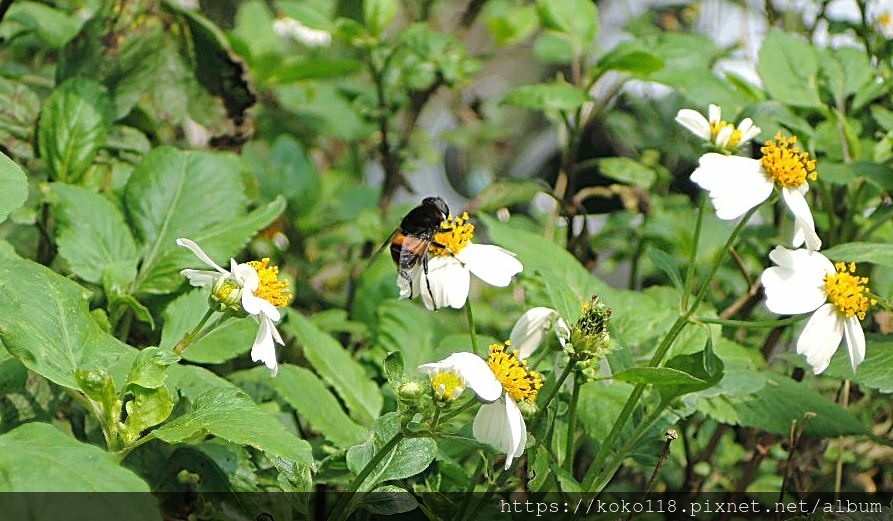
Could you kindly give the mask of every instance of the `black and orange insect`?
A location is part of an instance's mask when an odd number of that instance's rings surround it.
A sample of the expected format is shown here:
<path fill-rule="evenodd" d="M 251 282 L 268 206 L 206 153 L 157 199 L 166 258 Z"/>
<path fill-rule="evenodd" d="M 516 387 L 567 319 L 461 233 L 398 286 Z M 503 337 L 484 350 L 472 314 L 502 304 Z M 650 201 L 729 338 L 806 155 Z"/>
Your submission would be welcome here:
<path fill-rule="evenodd" d="M 427 285 L 428 263 L 427 249 L 432 245 L 443 247 L 434 241 L 435 234 L 442 229 L 442 223 L 448 219 L 449 209 L 444 200 L 439 197 L 427 197 L 422 200 L 421 204 L 411 210 L 402 220 L 398 228 L 392 235 L 390 246 L 391 255 L 398 268 L 400 277 L 409 282 L 411 289 L 411 297 L 415 295 L 415 288 L 412 288 L 412 282 L 411 270 L 421 264 Z M 431 290 L 429 285 L 428 290 L 430 296 Z"/>

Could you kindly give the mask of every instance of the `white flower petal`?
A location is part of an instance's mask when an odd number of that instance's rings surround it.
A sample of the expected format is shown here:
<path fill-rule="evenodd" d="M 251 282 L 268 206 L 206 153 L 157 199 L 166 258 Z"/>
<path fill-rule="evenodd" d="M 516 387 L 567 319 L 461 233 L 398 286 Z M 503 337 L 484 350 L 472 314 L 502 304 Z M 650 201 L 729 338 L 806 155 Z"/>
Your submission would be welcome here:
<path fill-rule="evenodd" d="M 865 353 L 865 336 L 858 317 L 853 316 L 844 319 L 844 334 L 851 362 L 851 366 L 854 372 L 855 372 L 858 365 L 864 361 Z"/>
<path fill-rule="evenodd" d="M 241 301 L 243 309 L 248 313 L 255 316 L 261 315 L 265 316 L 274 321 L 278 321 L 281 317 L 280 311 L 271 303 L 264 299 L 255 296 L 247 291 L 243 291 Z"/>
<path fill-rule="evenodd" d="M 726 148 L 731 137 L 735 129 L 730 125 L 723 125 L 719 132 L 714 140 L 714 144 L 722 148 Z"/>
<path fill-rule="evenodd" d="M 570 341 L 570 329 L 568 325 L 563 318 L 559 317 L 558 318 L 555 325 L 556 334 L 562 347 L 564 347 L 567 342 Z"/>
<path fill-rule="evenodd" d="M 782 196 L 786 204 L 795 217 L 794 234 L 792 241 L 793 247 L 798 247 L 806 243 L 807 248 L 811 250 L 819 250 L 821 247 L 821 241 L 816 233 L 814 221 L 809 207 L 803 194 L 806 190 L 790 187 L 784 187 L 782 190 Z"/>
<path fill-rule="evenodd" d="M 473 433 L 475 438 L 496 448 L 501 452 L 506 454 L 505 470 L 510 468 L 513 459 L 523 453 L 526 436 L 526 427 L 520 411 L 514 401 L 509 396 L 504 396 L 497 401 L 490 404 L 485 404 L 480 407 L 473 424 Z"/>
<path fill-rule="evenodd" d="M 272 376 L 276 376 L 278 369 L 278 365 L 276 355 L 275 343 L 283 343 L 274 323 L 267 317 L 263 315 L 259 315 L 256 319 L 259 325 L 258 331 L 251 350 L 251 357 L 254 362 L 261 361 L 271 370 Z"/>
<path fill-rule="evenodd" d="M 835 272 L 833 265 L 829 260 L 819 253 L 802 249 L 791 250 L 778 246 L 770 254 L 770 259 L 779 265 L 765 269 L 760 278 L 766 295 L 766 306 L 770 311 L 780 314 L 797 314 L 811 312 L 826 302 L 827 296 L 824 287 L 824 278 L 826 274 Z"/>
<path fill-rule="evenodd" d="M 245 263 L 240 264 L 236 263 L 234 259 L 231 259 L 231 265 L 232 273 L 235 279 L 240 286 L 252 293 L 256 291 L 259 285 L 259 277 L 257 271 L 249 265 Z"/>
<path fill-rule="evenodd" d="M 819 307 L 808 321 L 797 342 L 797 352 L 806 356 L 808 363 L 812 366 L 814 374 L 819 374 L 827 368 L 832 356 L 840 344 L 844 331 L 844 321 L 833 305 L 829 303 Z"/>
<path fill-rule="evenodd" d="M 742 135 L 739 145 L 747 142 L 751 140 L 760 134 L 761 130 L 759 126 L 754 125 L 750 118 L 746 118 L 740 122 L 737 128 L 741 133 Z"/>
<path fill-rule="evenodd" d="M 463 263 L 470 272 L 488 284 L 499 287 L 505 287 L 511 283 L 512 277 L 523 270 L 523 266 L 511 252 L 497 246 L 469 243 L 455 257 Z"/>
<path fill-rule="evenodd" d="M 558 317 L 558 313 L 553 309 L 545 307 L 534 307 L 525 312 L 515 323 L 510 333 L 509 338 L 513 347 L 519 351 L 519 358 L 524 359 L 528 357 L 543 343 L 546 333 L 550 328 L 553 321 Z"/>
<path fill-rule="evenodd" d="M 708 104 L 708 119 L 710 124 L 717 124 L 722 121 L 721 108 L 714 104 Z"/>
<path fill-rule="evenodd" d="M 470 281 L 470 276 L 468 271 L 459 260 L 451 256 L 436 256 L 428 260 L 428 270 L 427 277 L 423 274 L 421 278 L 420 289 L 423 301 L 428 309 L 436 309 L 449 306 L 458 309 L 464 306 L 468 296 Z"/>
<path fill-rule="evenodd" d="M 729 156 L 713 153 L 701 155 L 698 168 L 691 174 L 691 180 L 708 191 L 719 218 L 726 220 L 736 219 L 771 196 L 774 184 L 765 174 L 758 160 L 736 156 Z"/>
<path fill-rule="evenodd" d="M 207 265 L 212 267 L 217 271 L 221 273 L 228 274 L 228 272 L 216 263 L 192 240 L 184 238 L 176 238 L 176 244 L 189 250 Z"/>
<path fill-rule="evenodd" d="M 416 265 L 409 270 L 404 272 L 409 278 L 404 277 L 402 273 L 398 270 L 397 279 L 397 283 L 399 291 L 399 298 L 403 299 L 407 298 L 411 298 L 418 294 L 421 281 L 422 267 L 421 265 Z"/>
<path fill-rule="evenodd" d="M 711 130 L 710 123 L 705 119 L 703 115 L 696 111 L 691 109 L 680 109 L 677 114 L 674 120 L 698 137 L 704 140 L 709 141 L 711 137 Z"/>
<path fill-rule="evenodd" d="M 228 275 L 214 271 L 202 270 L 185 269 L 180 271 L 181 275 L 187 278 L 191 285 L 197 287 L 213 285 L 220 277 L 225 277 Z"/>
<path fill-rule="evenodd" d="M 486 402 L 492 402 L 498 399 L 502 395 L 503 387 L 492 372 L 484 359 L 472 353 L 464 352 L 458 352 L 451 355 L 444 360 L 419 366 L 419 370 L 427 374 L 438 371 L 444 371 L 455 370 L 465 381 L 468 388 L 472 389 L 479 398 Z"/>

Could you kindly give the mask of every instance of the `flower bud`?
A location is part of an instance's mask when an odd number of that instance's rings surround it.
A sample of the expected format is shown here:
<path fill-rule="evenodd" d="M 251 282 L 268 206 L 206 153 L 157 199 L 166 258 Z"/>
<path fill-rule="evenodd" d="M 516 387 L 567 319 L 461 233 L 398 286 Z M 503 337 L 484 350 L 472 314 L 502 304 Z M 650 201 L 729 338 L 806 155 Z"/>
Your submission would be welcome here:
<path fill-rule="evenodd" d="M 589 303 L 584 304 L 582 315 L 575 325 L 571 328 L 570 339 L 571 348 L 576 356 L 582 358 L 599 358 L 605 355 L 610 345 L 610 335 L 608 331 L 608 325 L 613 310 L 601 303 L 598 296 L 594 294 Z"/>
<path fill-rule="evenodd" d="M 400 400 L 406 402 L 411 401 L 415 401 L 422 395 L 422 387 L 417 381 L 407 381 L 399 386 L 397 393 Z"/>
<path fill-rule="evenodd" d="M 430 375 L 432 390 L 436 401 L 443 403 L 451 403 L 458 399 L 462 394 L 466 387 L 466 382 L 457 371 L 448 370 L 434 371 Z"/>
<path fill-rule="evenodd" d="M 209 300 L 209 305 L 214 309 L 220 312 L 228 312 L 239 314 L 245 314 L 241 304 L 242 288 L 236 281 L 229 277 L 224 276 L 217 279 L 214 284 Z"/>

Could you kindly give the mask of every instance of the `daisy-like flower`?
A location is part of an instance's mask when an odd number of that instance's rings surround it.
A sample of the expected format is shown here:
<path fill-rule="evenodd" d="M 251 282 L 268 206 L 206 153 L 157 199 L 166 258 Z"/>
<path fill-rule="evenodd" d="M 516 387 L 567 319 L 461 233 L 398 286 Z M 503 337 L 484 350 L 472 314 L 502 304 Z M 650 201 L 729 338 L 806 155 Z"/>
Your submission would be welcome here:
<path fill-rule="evenodd" d="M 464 306 L 468 296 L 470 284 L 470 273 L 489 284 L 500 288 L 510 285 L 513 276 L 522 271 L 523 267 L 513 253 L 493 245 L 476 244 L 471 242 L 474 236 L 474 225 L 468 222 L 468 214 L 464 212 L 461 217 L 450 217 L 442 223 L 441 230 L 434 235 L 432 245 L 428 248 L 427 273 L 421 263 L 410 270 L 408 278 L 398 274 L 397 281 L 401 299 L 413 296 L 413 288 L 419 288 L 425 306 L 432 310 L 447 306 L 458 309 Z"/>
<path fill-rule="evenodd" d="M 521 455 L 525 448 L 527 437 L 526 425 L 518 406 L 518 401 L 533 402 L 542 384 L 541 374 L 527 368 L 524 354 L 512 349 L 510 340 L 502 344 L 491 344 L 489 357 L 485 360 L 474 354 L 466 352 L 455 353 L 441 361 L 420 366 L 419 370 L 429 374 L 435 394 L 439 397 L 451 396 L 453 400 L 466 388 L 470 388 L 483 403 L 474 419 L 473 432 L 475 438 L 496 448 L 506 454 L 505 469 L 509 469 L 513 460 Z"/>
<path fill-rule="evenodd" d="M 708 108 L 708 119 L 700 113 L 691 109 L 682 109 L 677 112 L 675 121 L 700 138 L 722 151 L 730 153 L 755 137 L 761 132 L 760 128 L 754 125 L 750 118 L 743 119 L 737 126 L 722 120 L 720 107 L 711 103 Z"/>
<path fill-rule="evenodd" d="M 740 217 L 752 208 L 767 200 L 776 186 L 780 189 L 782 197 L 795 219 L 792 243 L 795 248 L 805 244 L 809 250 L 818 250 L 821 246 L 821 241 L 815 231 L 814 220 L 804 195 L 808 190 L 807 180 L 815 180 L 817 176 L 815 160 L 809 158 L 809 152 L 800 152 L 796 137 L 784 138 L 779 131 L 774 140 L 770 140 L 761 148 L 762 158 L 756 159 L 712 153 L 703 154 L 699 161 L 699 166 L 691 175 L 692 181 L 708 191 L 719 219 L 732 220 Z"/>
<path fill-rule="evenodd" d="M 805 355 L 815 374 L 819 374 L 826 369 L 834 352 L 845 337 L 853 371 L 863 361 L 865 354 L 865 336 L 860 324 L 869 308 L 877 302 L 871 295 L 867 277 L 856 276 L 856 264 L 833 263 L 820 253 L 803 249 L 791 250 L 778 246 L 770 254 L 770 258 L 777 266 L 767 268 L 760 277 L 766 293 L 766 306 L 770 311 L 780 314 L 797 314 L 813 312 L 797 342 L 797 353 Z"/>
<path fill-rule="evenodd" d="M 269 266 L 269 258 L 240 264 L 231 258 L 229 272 L 217 264 L 195 243 L 190 239 L 178 238 L 177 244 L 188 249 L 215 271 L 205 270 L 184 269 L 180 273 L 187 278 L 192 286 L 203 287 L 209 285 L 212 289 L 212 299 L 218 303 L 222 310 L 235 310 L 251 316 L 259 326 L 251 352 L 252 361 L 262 361 L 271 371 L 274 377 L 278 371 L 275 344 L 285 345 L 274 323 L 282 317 L 278 308 L 287 306 L 291 297 L 287 282 L 278 278 L 278 266 Z"/>

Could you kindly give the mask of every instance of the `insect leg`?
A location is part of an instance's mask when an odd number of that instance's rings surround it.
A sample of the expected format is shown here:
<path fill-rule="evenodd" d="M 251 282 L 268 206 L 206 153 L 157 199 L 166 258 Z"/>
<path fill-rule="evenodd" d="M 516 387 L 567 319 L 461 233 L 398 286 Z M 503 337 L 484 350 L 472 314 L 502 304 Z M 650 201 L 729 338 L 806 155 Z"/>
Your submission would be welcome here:
<path fill-rule="evenodd" d="M 422 256 L 422 262 L 423 274 L 428 293 L 435 311 L 438 309 L 433 293 L 431 289 L 428 274 L 428 258 L 427 254 Z"/>

